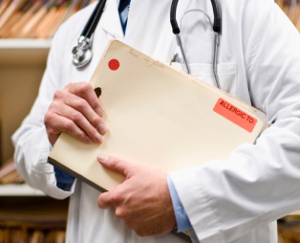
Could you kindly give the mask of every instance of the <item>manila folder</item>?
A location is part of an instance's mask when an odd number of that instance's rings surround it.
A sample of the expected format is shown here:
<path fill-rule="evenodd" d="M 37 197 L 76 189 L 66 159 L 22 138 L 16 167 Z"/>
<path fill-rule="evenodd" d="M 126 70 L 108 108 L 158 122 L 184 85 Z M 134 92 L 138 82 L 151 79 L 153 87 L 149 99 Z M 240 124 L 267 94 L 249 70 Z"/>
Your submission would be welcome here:
<path fill-rule="evenodd" d="M 101 101 L 105 110 L 104 118 L 108 130 L 101 145 L 93 144 L 85 144 L 66 134 L 61 134 L 50 154 L 49 162 L 72 175 L 101 190 L 109 190 L 113 188 L 124 180 L 122 176 L 106 169 L 97 161 L 97 154 L 102 153 L 121 158 L 132 163 L 142 164 L 150 168 L 169 172 L 191 166 L 199 166 L 208 161 L 215 159 L 226 160 L 234 149 L 244 143 L 253 143 L 260 133 L 266 128 L 265 115 L 260 111 L 218 89 L 199 80 L 187 74 L 180 72 L 165 64 L 155 60 L 148 56 L 118 41 L 111 41 L 92 77 L 90 83 L 94 88 L 101 87 Z"/>

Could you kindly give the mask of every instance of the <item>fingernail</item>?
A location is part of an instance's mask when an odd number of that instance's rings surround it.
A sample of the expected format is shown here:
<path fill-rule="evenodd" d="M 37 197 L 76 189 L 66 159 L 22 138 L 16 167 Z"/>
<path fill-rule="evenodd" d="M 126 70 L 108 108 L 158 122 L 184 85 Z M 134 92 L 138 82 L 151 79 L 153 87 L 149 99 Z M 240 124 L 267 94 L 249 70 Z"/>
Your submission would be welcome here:
<path fill-rule="evenodd" d="M 98 131 L 102 134 L 105 134 L 106 130 L 107 130 L 105 124 L 101 123 L 98 127 Z"/>
<path fill-rule="evenodd" d="M 103 140 L 102 136 L 98 133 L 95 134 L 95 139 L 98 143 L 102 143 L 103 141 Z"/>
<path fill-rule="evenodd" d="M 106 162 L 109 158 L 109 156 L 108 155 L 102 154 L 101 153 L 97 155 L 99 156 L 97 157 L 100 162 Z"/>
<path fill-rule="evenodd" d="M 104 113 L 102 109 L 100 108 L 98 108 L 95 110 L 97 114 L 101 117 L 105 114 Z"/>

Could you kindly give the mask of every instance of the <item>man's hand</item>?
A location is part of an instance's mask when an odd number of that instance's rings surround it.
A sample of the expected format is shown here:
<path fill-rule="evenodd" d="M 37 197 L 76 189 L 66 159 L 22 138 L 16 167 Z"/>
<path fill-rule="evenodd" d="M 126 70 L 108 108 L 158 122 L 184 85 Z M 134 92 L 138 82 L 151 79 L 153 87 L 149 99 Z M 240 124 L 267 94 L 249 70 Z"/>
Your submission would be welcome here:
<path fill-rule="evenodd" d="M 134 165 L 117 158 L 100 154 L 98 157 L 98 161 L 104 166 L 109 169 L 125 176 L 125 181 L 112 190 L 101 194 L 98 199 L 98 206 L 103 209 L 110 208 L 114 208 L 116 217 L 121 219 L 140 236 L 151 236 L 167 234 L 174 229 L 176 222 L 175 215 L 167 183 L 167 175 L 162 172 L 149 169 L 138 165 Z"/>
<path fill-rule="evenodd" d="M 69 83 L 63 90 L 59 90 L 55 93 L 53 101 L 50 106 L 48 111 L 45 116 L 44 121 L 46 127 L 49 140 L 53 146 L 61 133 L 61 132 L 65 132 L 73 136 L 86 143 L 96 142 L 97 143 L 101 143 L 103 139 L 101 135 L 105 134 L 106 128 L 102 119 L 103 111 L 99 100 L 90 84 L 81 82 L 83 83 Z"/>

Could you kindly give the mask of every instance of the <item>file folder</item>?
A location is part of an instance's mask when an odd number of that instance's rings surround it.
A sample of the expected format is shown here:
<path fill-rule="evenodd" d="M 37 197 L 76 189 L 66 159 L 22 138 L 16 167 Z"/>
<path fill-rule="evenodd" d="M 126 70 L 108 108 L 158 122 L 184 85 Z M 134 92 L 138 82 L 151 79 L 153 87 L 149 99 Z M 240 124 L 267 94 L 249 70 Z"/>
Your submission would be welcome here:
<path fill-rule="evenodd" d="M 101 87 L 101 93 L 100 98 L 105 110 L 104 120 L 108 130 L 101 145 L 93 144 L 84 144 L 67 134 L 62 133 L 52 149 L 49 158 L 50 163 L 100 190 L 110 190 L 123 181 L 123 177 L 103 167 L 97 160 L 99 152 L 121 158 L 132 163 L 142 164 L 150 168 L 169 172 L 192 166 L 200 166 L 211 160 L 220 159 L 226 161 L 232 151 L 240 145 L 246 143 L 254 143 L 256 139 L 267 126 L 265 114 L 257 109 L 214 87 L 185 73 L 180 72 L 165 64 L 155 60 L 148 56 L 118 41 L 112 41 L 107 48 L 92 77 L 90 83 L 94 88 Z"/>

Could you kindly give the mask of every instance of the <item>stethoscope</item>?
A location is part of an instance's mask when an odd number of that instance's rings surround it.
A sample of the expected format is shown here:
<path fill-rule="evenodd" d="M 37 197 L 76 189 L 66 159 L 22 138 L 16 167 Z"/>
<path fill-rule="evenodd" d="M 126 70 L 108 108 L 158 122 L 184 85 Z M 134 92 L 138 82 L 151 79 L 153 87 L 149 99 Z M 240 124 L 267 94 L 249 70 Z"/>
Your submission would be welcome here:
<path fill-rule="evenodd" d="M 88 65 L 91 61 L 93 57 L 92 47 L 93 39 L 93 35 L 95 30 L 104 10 L 106 0 L 99 0 L 96 7 L 93 12 L 78 39 L 77 46 L 74 47 L 72 51 L 73 57 L 73 64 L 79 69 L 84 67 Z M 218 49 L 220 38 L 222 21 L 220 8 L 218 0 L 211 0 L 214 16 L 214 22 L 212 27 L 214 34 L 213 64 L 213 73 L 216 84 L 220 88 L 219 78 L 217 72 L 217 63 Z M 177 44 L 180 50 L 182 57 L 187 73 L 190 73 L 190 69 L 188 63 L 184 50 L 180 34 L 180 29 L 177 20 L 176 15 L 178 3 L 179 0 L 173 0 L 172 2 L 170 14 L 170 19 L 173 31 L 176 37 Z M 207 15 L 208 19 L 210 17 Z"/>
<path fill-rule="evenodd" d="M 217 0 L 211 0 L 214 16 L 214 22 L 212 27 L 214 34 L 214 40 L 213 61 L 213 72 L 215 81 L 218 88 L 220 88 L 219 77 L 218 79 L 217 68 L 217 60 L 218 52 L 219 40 L 221 32 L 221 25 L 222 21 L 221 17 L 220 8 L 219 4 Z M 183 61 L 187 72 L 188 73 L 190 74 L 190 69 L 187 61 L 182 42 L 180 34 L 180 29 L 177 20 L 176 15 L 178 3 L 179 0 L 173 0 L 172 2 L 170 14 L 170 19 L 172 27 L 173 33 L 175 34 L 176 38 L 177 44 L 181 52 Z M 209 19 L 210 20 L 209 16 L 207 15 L 206 15 Z"/>
<path fill-rule="evenodd" d="M 91 61 L 93 57 L 92 47 L 93 35 L 95 30 L 104 10 L 105 4 L 106 4 L 106 0 L 99 0 L 96 7 L 93 12 L 85 26 L 79 38 L 78 39 L 77 46 L 76 46 L 72 49 L 73 59 L 73 64 L 78 68 L 82 68 L 88 65 Z"/>

